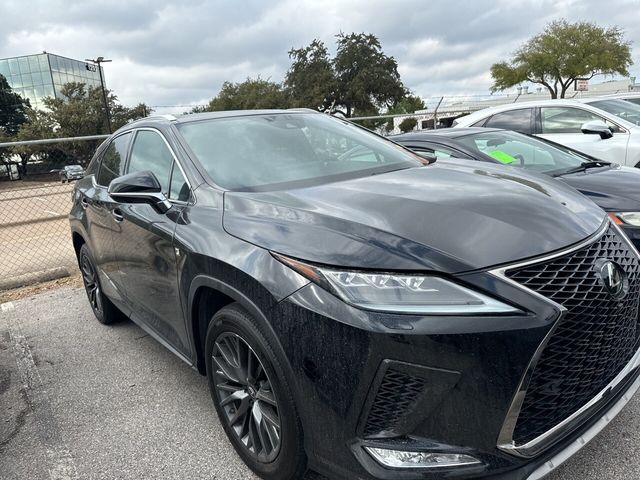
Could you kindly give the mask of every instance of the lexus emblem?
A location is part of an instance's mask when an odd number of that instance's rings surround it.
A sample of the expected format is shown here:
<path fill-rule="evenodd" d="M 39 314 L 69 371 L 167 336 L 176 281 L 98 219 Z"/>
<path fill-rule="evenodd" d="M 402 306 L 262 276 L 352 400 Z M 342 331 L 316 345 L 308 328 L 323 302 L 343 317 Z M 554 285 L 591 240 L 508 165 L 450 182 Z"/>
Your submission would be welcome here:
<path fill-rule="evenodd" d="M 629 292 L 629 283 L 628 278 L 621 266 L 614 262 L 607 260 L 600 262 L 597 268 L 597 273 L 600 280 L 605 289 L 615 298 L 620 299 L 624 297 Z"/>

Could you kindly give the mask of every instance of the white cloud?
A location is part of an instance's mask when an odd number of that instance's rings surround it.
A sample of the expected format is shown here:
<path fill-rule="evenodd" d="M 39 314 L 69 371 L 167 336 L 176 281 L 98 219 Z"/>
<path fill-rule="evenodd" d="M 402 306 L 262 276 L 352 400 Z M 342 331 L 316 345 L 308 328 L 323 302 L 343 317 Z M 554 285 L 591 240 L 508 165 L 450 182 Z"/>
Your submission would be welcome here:
<path fill-rule="evenodd" d="M 386 53 L 395 56 L 405 85 L 424 98 L 433 95 L 487 93 L 491 80 L 488 72 L 492 63 L 504 59 L 529 37 L 541 30 L 548 21 L 564 17 L 571 21 L 588 20 L 603 25 L 618 25 L 625 29 L 628 38 L 638 43 L 640 15 L 636 0 L 621 0 L 605 9 L 595 0 L 458 1 L 442 0 L 405 0 L 394 2 L 386 0 L 282 0 L 270 2 L 247 0 L 240 2 L 193 0 L 171 2 L 167 0 L 115 0 L 111 2 L 47 0 L 24 1 L 5 0 L 0 6 L 3 27 L 0 31 L 0 57 L 37 53 L 43 50 L 79 59 L 102 55 L 114 61 L 104 67 L 108 84 L 126 105 L 143 101 L 150 105 L 185 105 L 203 102 L 215 95 L 224 80 L 240 81 L 251 75 L 281 81 L 289 65 L 288 50 L 309 44 L 315 38 L 323 39 L 331 51 L 335 50 L 334 36 L 340 32 L 370 32 L 378 36 Z M 640 53 L 635 53 L 634 58 L 640 62 Z M 631 73 L 640 73 L 636 66 Z"/>

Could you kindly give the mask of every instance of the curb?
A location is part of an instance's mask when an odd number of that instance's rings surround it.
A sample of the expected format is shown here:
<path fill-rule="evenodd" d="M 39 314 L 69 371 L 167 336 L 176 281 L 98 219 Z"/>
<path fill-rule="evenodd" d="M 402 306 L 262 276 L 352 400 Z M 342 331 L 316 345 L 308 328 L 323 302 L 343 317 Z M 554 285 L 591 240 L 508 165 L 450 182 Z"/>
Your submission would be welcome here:
<path fill-rule="evenodd" d="M 0 291 L 13 289 L 48 281 L 70 276 L 76 269 L 68 267 L 57 267 L 42 271 L 24 274 L 5 279 L 0 280 Z"/>

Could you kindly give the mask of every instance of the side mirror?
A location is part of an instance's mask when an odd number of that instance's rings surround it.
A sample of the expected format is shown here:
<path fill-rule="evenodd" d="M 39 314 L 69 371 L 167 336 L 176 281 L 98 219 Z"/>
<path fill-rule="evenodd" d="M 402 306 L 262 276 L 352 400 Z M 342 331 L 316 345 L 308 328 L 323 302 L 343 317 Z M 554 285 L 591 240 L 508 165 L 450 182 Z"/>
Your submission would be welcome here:
<path fill-rule="evenodd" d="M 144 171 L 140 172 L 134 172 L 114 179 L 109 185 L 108 192 L 111 197 L 118 202 L 123 203 L 145 203 L 150 205 L 158 212 L 164 214 L 171 208 L 171 204 L 162 192 L 162 187 L 155 175 L 150 171 Z"/>
<path fill-rule="evenodd" d="M 598 134 L 603 139 L 608 139 L 614 136 L 610 129 L 604 122 L 595 120 L 597 121 L 593 121 L 585 123 L 581 126 L 581 130 L 583 134 Z"/>
<path fill-rule="evenodd" d="M 428 164 L 432 164 L 436 162 L 437 161 L 437 157 L 434 153 L 421 150 L 413 150 L 413 154 L 414 153 L 426 160 L 427 160 Z"/>

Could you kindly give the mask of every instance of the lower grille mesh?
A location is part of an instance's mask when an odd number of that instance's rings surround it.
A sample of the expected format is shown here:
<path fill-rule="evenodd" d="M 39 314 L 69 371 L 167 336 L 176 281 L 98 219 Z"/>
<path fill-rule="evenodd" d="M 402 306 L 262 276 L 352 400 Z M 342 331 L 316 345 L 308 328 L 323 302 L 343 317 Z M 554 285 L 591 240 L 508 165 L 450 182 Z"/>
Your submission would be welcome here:
<path fill-rule="evenodd" d="M 363 433 L 368 436 L 378 433 L 392 431 L 414 403 L 425 388 L 425 380 L 391 368 L 386 372 L 378 389 L 373 403 L 369 411 Z"/>
<path fill-rule="evenodd" d="M 536 264 L 505 272 L 508 277 L 567 308 L 567 313 L 550 338 L 533 372 L 513 435 L 516 444 L 524 444 L 549 430 L 577 411 L 609 384 L 630 360 L 639 346 L 638 309 L 640 298 L 640 264 L 635 254 L 610 226 L 603 236 L 593 244 L 547 263 Z M 616 300 L 604 286 L 597 273 L 599 265 L 605 258 L 620 265 L 629 278 L 629 293 L 621 300 Z"/>

